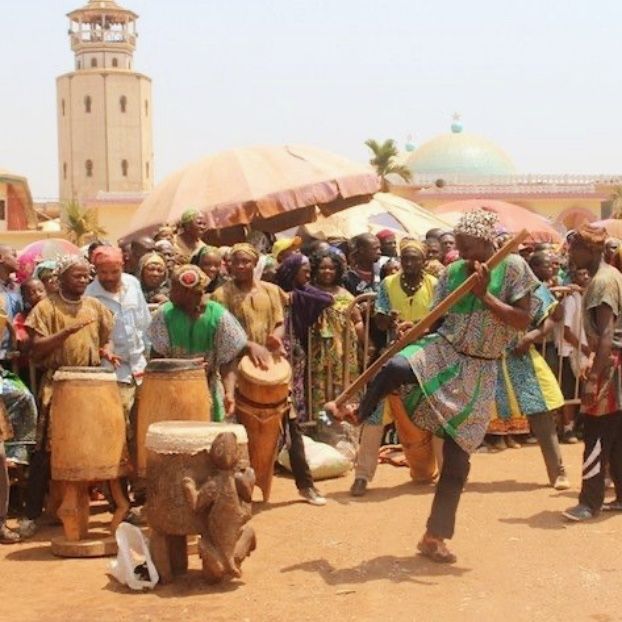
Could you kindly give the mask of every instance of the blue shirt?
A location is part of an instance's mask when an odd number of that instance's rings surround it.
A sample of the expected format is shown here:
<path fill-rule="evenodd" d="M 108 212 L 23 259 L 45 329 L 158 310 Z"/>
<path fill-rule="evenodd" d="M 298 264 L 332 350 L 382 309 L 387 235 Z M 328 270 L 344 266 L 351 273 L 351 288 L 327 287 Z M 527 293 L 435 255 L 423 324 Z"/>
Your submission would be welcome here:
<path fill-rule="evenodd" d="M 98 299 L 103 304 L 114 314 L 114 325 L 111 338 L 113 353 L 121 359 L 121 365 L 115 369 L 118 382 L 131 383 L 134 377 L 142 375 L 146 365 L 145 353 L 149 347 L 146 333 L 151 321 L 151 317 L 138 280 L 133 276 L 123 272 L 121 290 L 115 294 L 104 289 L 97 278 L 87 287 L 85 294 Z M 109 362 L 103 361 L 102 366 L 110 366 Z"/>
<path fill-rule="evenodd" d="M 3 300 L 6 312 L 11 323 L 16 314 L 20 313 L 23 309 L 22 300 L 18 287 L 11 282 L 8 286 L 0 281 L 0 296 Z M 0 337 L 0 359 L 6 359 L 8 353 L 11 349 L 10 333 L 6 328 L 4 332 Z"/>

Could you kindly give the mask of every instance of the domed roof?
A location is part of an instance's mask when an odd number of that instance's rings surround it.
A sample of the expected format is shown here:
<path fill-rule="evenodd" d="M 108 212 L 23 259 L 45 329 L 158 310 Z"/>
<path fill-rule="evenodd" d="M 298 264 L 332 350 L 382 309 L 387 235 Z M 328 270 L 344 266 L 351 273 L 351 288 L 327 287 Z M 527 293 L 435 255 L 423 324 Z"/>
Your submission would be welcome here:
<path fill-rule="evenodd" d="M 422 176 L 432 176 L 448 180 L 472 180 L 483 177 L 511 175 L 515 173 L 513 162 L 503 150 L 487 139 L 464 131 L 458 118 L 454 118 L 451 128 L 451 132 L 438 136 L 425 143 L 410 154 L 405 165 L 411 170 L 413 177 Z"/>

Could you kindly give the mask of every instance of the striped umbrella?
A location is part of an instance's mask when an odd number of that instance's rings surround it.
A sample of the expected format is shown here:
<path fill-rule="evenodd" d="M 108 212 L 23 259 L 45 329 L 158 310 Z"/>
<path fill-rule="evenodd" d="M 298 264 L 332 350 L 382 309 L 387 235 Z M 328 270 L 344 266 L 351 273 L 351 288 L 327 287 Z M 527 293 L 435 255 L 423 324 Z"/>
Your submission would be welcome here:
<path fill-rule="evenodd" d="M 31 276 L 37 264 L 42 261 L 49 260 L 55 260 L 60 256 L 69 254 L 72 255 L 80 255 L 81 252 L 79 248 L 67 240 L 59 238 L 50 238 L 36 241 L 26 246 L 18 255 L 18 271 L 17 276 L 19 281 L 22 282 Z"/>

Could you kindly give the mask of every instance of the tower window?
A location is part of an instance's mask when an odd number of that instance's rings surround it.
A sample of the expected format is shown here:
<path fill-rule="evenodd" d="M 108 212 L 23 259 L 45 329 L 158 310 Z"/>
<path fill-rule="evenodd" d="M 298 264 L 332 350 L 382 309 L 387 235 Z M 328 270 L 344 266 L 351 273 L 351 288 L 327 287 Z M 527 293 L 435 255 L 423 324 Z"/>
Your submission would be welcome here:
<path fill-rule="evenodd" d="M 4 221 L 5 219 L 6 221 L 6 201 L 4 200 L 0 200 L 0 220 Z"/>
<path fill-rule="evenodd" d="M 149 178 L 150 171 L 150 167 L 149 162 L 146 162 L 145 169 L 146 174 L 146 178 Z"/>
<path fill-rule="evenodd" d="M 81 69 L 81 62 L 79 59 L 77 62 L 77 69 Z"/>
<path fill-rule="evenodd" d="M 65 161 L 63 164 L 63 179 L 65 179 L 66 181 L 67 175 L 67 164 Z"/>
<path fill-rule="evenodd" d="M 85 111 L 87 114 L 91 113 L 91 109 L 92 101 L 91 97 L 88 94 L 84 99 Z"/>
<path fill-rule="evenodd" d="M 61 104 L 62 116 L 65 116 L 65 101 L 66 100 L 62 99 Z"/>
<path fill-rule="evenodd" d="M 90 160 L 86 160 L 85 165 L 86 176 L 88 177 L 92 177 L 93 175 L 93 164 L 92 160 L 88 159 Z"/>
<path fill-rule="evenodd" d="M 127 98 L 125 95 L 122 95 L 119 101 L 120 105 L 120 109 L 122 113 L 126 113 L 127 107 Z"/>
<path fill-rule="evenodd" d="M 123 159 L 121 163 L 122 176 L 127 177 L 128 173 L 128 161 L 125 159 Z"/>
<path fill-rule="evenodd" d="M 146 99 L 144 104 L 145 108 L 145 116 L 148 116 L 149 114 L 149 101 L 147 100 Z"/>
<path fill-rule="evenodd" d="M 90 64 L 92 68 L 96 68 L 98 65 L 97 58 L 91 58 Z"/>
<path fill-rule="evenodd" d="M 118 62 L 117 58 L 113 58 L 112 61 L 112 67 L 118 67 Z"/>

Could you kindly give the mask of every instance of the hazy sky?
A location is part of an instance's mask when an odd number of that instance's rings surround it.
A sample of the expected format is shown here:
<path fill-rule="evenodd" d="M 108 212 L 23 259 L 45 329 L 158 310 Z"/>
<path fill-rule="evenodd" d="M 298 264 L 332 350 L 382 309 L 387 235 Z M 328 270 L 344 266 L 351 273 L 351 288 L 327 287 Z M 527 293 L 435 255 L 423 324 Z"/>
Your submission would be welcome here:
<path fill-rule="evenodd" d="M 362 161 L 368 159 L 364 139 L 393 137 L 402 144 L 411 132 L 417 145 L 449 128 L 452 112 L 460 112 L 466 130 L 485 135 L 507 150 L 520 172 L 583 172 L 622 173 L 622 70 L 622 38 L 619 34 L 622 12 L 621 0 L 574 1 L 570 0 L 435 0 L 262 0 L 124 0 L 121 4 L 138 12 L 139 41 L 134 67 L 152 77 L 156 180 L 204 154 L 230 147 L 262 143 L 311 143 Z M 0 0 L 4 18 L 0 47 L 2 75 L 0 166 L 28 176 L 34 197 L 57 197 L 57 159 L 55 76 L 73 70 L 65 14 L 86 0 Z"/>

